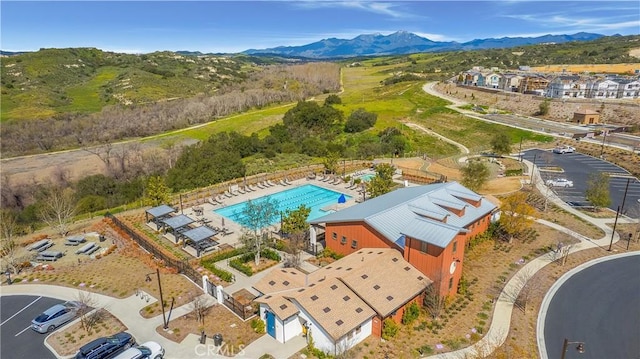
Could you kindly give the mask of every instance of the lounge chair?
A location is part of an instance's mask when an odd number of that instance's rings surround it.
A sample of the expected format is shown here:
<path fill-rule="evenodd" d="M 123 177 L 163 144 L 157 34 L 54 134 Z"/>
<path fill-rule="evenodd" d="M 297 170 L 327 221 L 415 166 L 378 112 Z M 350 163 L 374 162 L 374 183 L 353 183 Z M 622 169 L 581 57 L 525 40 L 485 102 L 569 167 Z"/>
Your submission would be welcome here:
<path fill-rule="evenodd" d="M 232 198 L 234 196 L 233 194 L 228 192 L 229 191 L 225 191 L 224 194 L 224 196 L 228 198 Z"/>
<path fill-rule="evenodd" d="M 257 191 L 257 188 L 252 185 L 248 185 L 249 189 L 251 189 L 251 191 Z"/>
<path fill-rule="evenodd" d="M 247 185 L 243 187 L 243 189 L 245 192 L 246 193 L 252 192 L 253 190 Z"/>
<path fill-rule="evenodd" d="M 264 189 L 267 187 L 263 187 L 265 186 L 260 182 L 255 185 L 260 189 Z"/>
<path fill-rule="evenodd" d="M 279 184 L 283 186 L 287 186 L 288 185 L 284 182 L 285 181 L 281 179 L 279 182 Z"/>
<path fill-rule="evenodd" d="M 215 206 L 219 204 L 213 197 L 209 197 L 208 199 L 207 197 L 207 202 L 213 205 L 214 206 Z"/>
<path fill-rule="evenodd" d="M 289 178 L 285 178 L 284 181 L 286 185 L 292 185 L 292 183 L 287 179 Z"/>
<path fill-rule="evenodd" d="M 242 188 L 238 188 L 237 191 L 239 194 L 246 194 L 246 193 Z"/>
<path fill-rule="evenodd" d="M 277 185 L 269 180 L 265 181 L 270 185 L 268 186 L 274 186 Z"/>

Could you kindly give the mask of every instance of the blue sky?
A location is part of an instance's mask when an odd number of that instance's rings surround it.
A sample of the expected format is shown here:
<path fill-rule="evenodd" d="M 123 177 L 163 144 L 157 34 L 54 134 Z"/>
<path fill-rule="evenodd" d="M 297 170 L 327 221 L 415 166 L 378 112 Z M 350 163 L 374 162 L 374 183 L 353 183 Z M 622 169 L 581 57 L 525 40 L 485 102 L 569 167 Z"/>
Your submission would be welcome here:
<path fill-rule="evenodd" d="M 0 4 L 1 16 L 0 48 L 9 51 L 31 51 L 47 47 L 96 47 L 107 51 L 142 53 L 165 50 L 186 50 L 206 52 L 240 52 L 251 48 L 260 49 L 281 46 L 303 45 L 331 37 L 349 39 L 361 34 L 381 33 L 386 35 L 399 30 L 412 32 L 435 41 L 468 41 L 478 38 L 513 36 L 538 36 L 548 34 L 571 34 L 582 31 L 608 35 L 617 34 L 628 35 L 640 33 L 640 1 L 523 1 L 519 0 L 501 1 L 264 1 L 49 1 L 43 2 L 2 0 Z"/>

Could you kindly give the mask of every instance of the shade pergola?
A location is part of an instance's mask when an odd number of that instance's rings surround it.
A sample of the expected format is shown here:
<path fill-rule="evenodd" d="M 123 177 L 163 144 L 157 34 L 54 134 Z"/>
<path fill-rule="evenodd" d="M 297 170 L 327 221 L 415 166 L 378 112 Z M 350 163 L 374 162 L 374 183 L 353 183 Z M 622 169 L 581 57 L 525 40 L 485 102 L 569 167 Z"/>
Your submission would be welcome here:
<path fill-rule="evenodd" d="M 217 241 L 213 240 L 213 238 L 218 232 L 206 226 L 201 226 L 186 231 L 180 234 L 186 238 L 184 242 L 183 247 L 184 247 L 188 244 L 192 246 L 196 251 L 199 258 L 200 252 L 216 245 L 218 245 Z"/>
<path fill-rule="evenodd" d="M 187 230 L 188 230 L 187 226 L 195 221 L 191 218 L 185 215 L 179 215 L 175 216 L 162 220 L 163 227 L 168 227 L 168 229 L 174 234 L 176 243 L 177 243 L 178 239 L 178 234 Z"/>
<path fill-rule="evenodd" d="M 155 219 L 160 220 L 172 213 L 177 211 L 173 208 L 167 205 L 162 205 L 160 206 L 154 207 L 148 210 L 146 210 L 145 215 L 146 221 L 147 223 L 152 220 Z M 151 216 L 151 219 L 149 219 L 149 216 Z"/>

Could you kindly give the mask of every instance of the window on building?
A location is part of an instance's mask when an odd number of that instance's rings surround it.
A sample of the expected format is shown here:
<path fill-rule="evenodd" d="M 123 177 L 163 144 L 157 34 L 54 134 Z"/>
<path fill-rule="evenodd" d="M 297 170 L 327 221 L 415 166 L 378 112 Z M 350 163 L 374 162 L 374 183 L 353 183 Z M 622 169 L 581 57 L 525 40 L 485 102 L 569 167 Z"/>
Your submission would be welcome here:
<path fill-rule="evenodd" d="M 341 244 L 345 244 L 347 243 L 347 239 L 346 236 L 342 236 L 341 243 Z"/>
<path fill-rule="evenodd" d="M 357 240 L 352 240 L 351 247 L 355 249 L 357 248 Z"/>
<path fill-rule="evenodd" d="M 359 334 L 361 331 L 361 326 L 357 326 L 355 329 L 355 334 Z"/>
<path fill-rule="evenodd" d="M 427 253 L 428 248 L 428 244 L 425 242 L 420 242 L 420 251 L 424 253 Z"/>
<path fill-rule="evenodd" d="M 453 278 L 452 276 L 449 280 L 449 290 L 451 290 L 453 286 Z"/>
<path fill-rule="evenodd" d="M 335 232 L 332 233 L 332 237 L 335 241 L 337 238 L 337 233 Z"/>
<path fill-rule="evenodd" d="M 452 248 L 452 252 L 455 253 L 457 249 L 457 241 L 454 241 L 453 244 Z"/>

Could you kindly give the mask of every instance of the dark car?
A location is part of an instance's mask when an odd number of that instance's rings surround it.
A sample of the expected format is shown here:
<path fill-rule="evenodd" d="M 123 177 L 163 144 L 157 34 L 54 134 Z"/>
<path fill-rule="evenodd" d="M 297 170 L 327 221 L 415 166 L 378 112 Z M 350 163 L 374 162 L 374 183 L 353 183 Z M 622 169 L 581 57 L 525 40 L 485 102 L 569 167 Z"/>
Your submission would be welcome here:
<path fill-rule="evenodd" d="M 132 335 L 126 332 L 121 332 L 112 336 L 104 337 L 96 339 L 82 346 L 77 354 L 76 353 L 75 359 L 104 359 L 111 358 L 136 344 L 135 340 Z"/>

